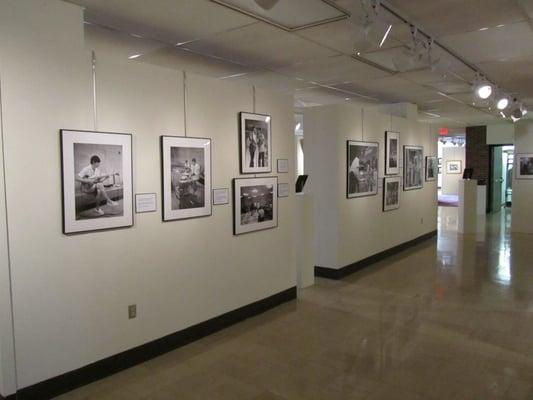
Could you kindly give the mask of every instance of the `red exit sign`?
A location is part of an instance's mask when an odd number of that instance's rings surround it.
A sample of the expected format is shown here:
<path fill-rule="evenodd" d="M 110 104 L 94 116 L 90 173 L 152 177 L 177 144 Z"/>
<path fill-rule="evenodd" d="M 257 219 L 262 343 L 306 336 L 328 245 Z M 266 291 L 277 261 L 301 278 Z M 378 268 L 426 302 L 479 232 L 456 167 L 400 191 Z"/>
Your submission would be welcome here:
<path fill-rule="evenodd" d="M 444 136 L 448 135 L 449 133 L 449 132 L 448 128 L 439 128 L 439 135 Z"/>

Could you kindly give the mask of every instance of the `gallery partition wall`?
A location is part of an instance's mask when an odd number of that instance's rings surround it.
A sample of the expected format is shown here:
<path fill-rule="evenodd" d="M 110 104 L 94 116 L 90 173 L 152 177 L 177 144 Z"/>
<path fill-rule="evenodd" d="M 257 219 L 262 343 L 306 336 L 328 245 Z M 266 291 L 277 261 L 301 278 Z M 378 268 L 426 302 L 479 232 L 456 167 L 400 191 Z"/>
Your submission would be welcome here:
<path fill-rule="evenodd" d="M 82 8 L 59 1 L 8 0 L 0 2 L 0 63 L 1 109 L 5 186 L 0 184 L 0 375 L 0 394 L 9 396 L 18 390 L 19 398 L 45 398 L 80 382 L 123 367 L 265 309 L 295 296 L 296 275 L 294 257 L 294 118 L 292 97 L 130 60 L 97 38 L 85 38 Z M 286 172 L 278 173 L 277 160 L 285 160 Z M 243 190 L 233 194 L 234 178 Z M 10 282 L 13 301 L 13 321 L 10 314 Z M 257 193 L 262 200 L 248 200 Z M 187 329 L 186 336 L 172 336 Z"/>
<path fill-rule="evenodd" d="M 436 178 L 437 134 L 432 126 L 416 122 L 416 106 L 409 106 L 407 115 L 403 117 L 380 113 L 378 108 L 363 108 L 348 104 L 309 108 L 304 114 L 306 153 L 305 171 L 310 177 L 308 192 L 314 197 L 316 230 L 315 245 L 316 273 L 320 276 L 338 279 L 400 249 L 435 235 L 437 227 L 437 183 Z"/>

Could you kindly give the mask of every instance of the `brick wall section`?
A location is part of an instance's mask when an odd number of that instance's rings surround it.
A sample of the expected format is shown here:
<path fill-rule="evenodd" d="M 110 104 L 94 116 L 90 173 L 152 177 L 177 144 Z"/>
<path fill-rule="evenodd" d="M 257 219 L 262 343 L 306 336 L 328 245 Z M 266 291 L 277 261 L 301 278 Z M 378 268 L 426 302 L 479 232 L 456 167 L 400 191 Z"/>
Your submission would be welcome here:
<path fill-rule="evenodd" d="M 475 126 L 466 128 L 466 153 L 465 168 L 473 168 L 473 179 L 484 180 L 486 185 L 489 181 L 490 148 L 486 143 L 486 126 Z"/>

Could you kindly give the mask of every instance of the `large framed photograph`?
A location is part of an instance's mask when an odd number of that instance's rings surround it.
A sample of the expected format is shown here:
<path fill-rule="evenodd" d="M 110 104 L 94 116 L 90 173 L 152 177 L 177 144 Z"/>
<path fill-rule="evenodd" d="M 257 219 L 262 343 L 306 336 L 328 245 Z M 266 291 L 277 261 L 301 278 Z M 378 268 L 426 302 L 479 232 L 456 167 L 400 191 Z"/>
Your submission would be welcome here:
<path fill-rule="evenodd" d="M 531 154 L 516 154 L 517 165 L 516 168 L 516 179 L 533 179 L 533 153 Z"/>
<path fill-rule="evenodd" d="M 446 164 L 446 170 L 447 174 L 461 174 L 462 172 L 462 162 L 461 160 L 457 160 L 455 161 L 447 161 Z"/>
<path fill-rule="evenodd" d="M 268 115 L 255 114 L 242 112 L 240 114 L 240 165 L 242 174 L 269 173 L 272 171 L 271 161 L 272 157 L 272 145 L 271 122 L 271 117 Z"/>
<path fill-rule="evenodd" d="M 383 204 L 383 212 L 390 211 L 400 208 L 399 200 L 400 194 L 400 185 L 401 179 L 398 175 L 398 177 L 384 177 Z"/>
<path fill-rule="evenodd" d="M 277 206 L 278 190 L 277 177 L 262 177 L 260 178 L 239 178 L 233 180 L 234 203 L 234 235 L 238 235 L 266 229 L 275 228 L 278 224 L 278 213 Z"/>
<path fill-rule="evenodd" d="M 385 134 L 385 175 L 398 175 L 400 171 L 399 161 L 400 145 L 400 133 L 396 132 L 386 131 Z"/>
<path fill-rule="evenodd" d="M 435 156 L 427 156 L 426 159 L 426 169 L 425 180 L 428 181 L 434 181 L 437 179 L 438 173 L 438 158 Z"/>
<path fill-rule="evenodd" d="M 163 221 L 168 221 L 207 216 L 211 215 L 211 139 L 173 136 L 161 136 L 161 154 L 163 183 L 162 187 L 163 193 L 162 197 Z"/>
<path fill-rule="evenodd" d="M 423 173 L 424 168 L 423 147 L 419 146 L 404 146 L 404 191 L 419 189 L 423 188 L 424 171 Z"/>
<path fill-rule="evenodd" d="M 132 152 L 132 134 L 69 130 L 60 130 L 62 167 L 63 213 L 63 233 L 68 234 L 118 228 L 129 227 L 133 225 Z"/>
<path fill-rule="evenodd" d="M 378 191 L 378 166 L 379 144 L 375 142 L 347 141 L 347 198 L 352 198 L 376 195 Z"/>

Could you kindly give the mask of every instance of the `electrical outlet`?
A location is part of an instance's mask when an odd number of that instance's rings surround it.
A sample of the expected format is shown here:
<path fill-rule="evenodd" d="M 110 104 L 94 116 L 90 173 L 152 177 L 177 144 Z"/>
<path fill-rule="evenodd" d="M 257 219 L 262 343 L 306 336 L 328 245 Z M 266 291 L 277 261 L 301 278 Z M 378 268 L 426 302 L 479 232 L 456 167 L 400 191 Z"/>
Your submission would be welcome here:
<path fill-rule="evenodd" d="M 137 311 L 136 304 L 133 304 L 128 306 L 128 313 L 129 319 L 133 319 L 136 318 L 137 315 Z"/>

